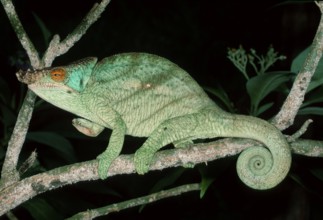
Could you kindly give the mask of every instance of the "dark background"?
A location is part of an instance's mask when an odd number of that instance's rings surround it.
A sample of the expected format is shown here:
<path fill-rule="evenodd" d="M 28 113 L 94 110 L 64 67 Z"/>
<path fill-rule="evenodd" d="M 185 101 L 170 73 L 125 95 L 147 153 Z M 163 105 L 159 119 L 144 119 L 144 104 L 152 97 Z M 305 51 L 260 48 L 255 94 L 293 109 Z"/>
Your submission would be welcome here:
<path fill-rule="evenodd" d="M 228 1 L 194 0 L 112 0 L 100 19 L 92 26 L 84 37 L 66 54 L 56 59 L 53 65 L 63 65 L 75 60 L 89 56 L 96 56 L 101 59 L 110 55 L 123 52 L 147 52 L 166 57 L 186 70 L 203 86 L 213 87 L 221 85 L 228 94 L 238 113 L 248 114 L 248 97 L 245 87 L 246 81 L 226 57 L 227 47 L 236 48 L 240 45 L 247 49 L 254 48 L 260 53 L 265 53 L 271 44 L 280 54 L 286 55 L 288 59 L 276 63 L 272 70 L 289 70 L 291 63 L 295 56 L 310 44 L 314 36 L 320 15 L 319 10 L 312 1 L 258 1 L 250 2 L 235 0 Z M 323 217 L 322 182 L 312 176 L 309 170 L 314 167 L 322 167 L 320 159 L 295 156 L 290 176 L 276 188 L 268 191 L 255 191 L 244 186 L 236 176 L 235 167 L 235 157 L 218 160 L 209 164 L 207 172 L 214 173 L 215 182 L 211 186 L 203 199 L 199 199 L 198 193 L 190 193 L 148 205 L 140 214 L 136 208 L 109 215 L 109 219 L 149 219 L 153 218 L 202 219 L 319 219 Z M 14 212 L 18 217 L 33 218 L 27 211 L 32 206 L 36 209 L 40 201 L 46 201 L 46 207 L 56 214 L 46 218 L 68 217 L 76 212 L 109 204 L 148 194 L 157 181 L 181 173 L 169 187 L 192 182 L 199 182 L 201 178 L 198 169 L 180 171 L 173 169 L 151 173 L 142 177 L 135 175 L 114 177 L 106 181 L 81 183 L 43 194 L 30 201 L 27 205 L 17 208 Z M 15 0 L 15 4 L 19 15 L 26 30 L 41 55 L 45 51 L 46 42 L 34 15 L 38 16 L 44 23 L 52 34 L 59 34 L 62 39 L 76 27 L 95 1 L 63 0 L 48 1 L 38 0 Z M 30 127 L 30 131 L 53 131 L 67 138 L 73 144 L 77 161 L 92 159 L 102 151 L 108 140 L 109 130 L 95 140 L 76 134 L 69 122 L 73 116 L 43 102 L 43 107 L 36 109 Z M 28 67 L 28 59 L 9 23 L 4 11 L 0 8 L 0 51 L 1 77 L 8 83 L 13 102 L 18 103 L 13 111 L 17 113 L 24 91 L 13 74 L 19 69 Z M 22 157 L 37 147 L 40 166 L 45 169 L 50 169 L 67 163 L 52 150 L 33 143 L 26 143 Z M 136 147 L 124 149 L 125 154 L 133 152 L 144 140 L 128 137 L 126 146 L 132 145 Z M 318 117 L 315 127 L 306 134 L 310 138 L 321 139 L 319 130 L 320 122 Z M 284 97 L 274 97 L 278 110 Z M 276 113 L 272 111 L 266 118 L 267 119 Z M 13 123 L 5 129 L 12 129 Z"/>

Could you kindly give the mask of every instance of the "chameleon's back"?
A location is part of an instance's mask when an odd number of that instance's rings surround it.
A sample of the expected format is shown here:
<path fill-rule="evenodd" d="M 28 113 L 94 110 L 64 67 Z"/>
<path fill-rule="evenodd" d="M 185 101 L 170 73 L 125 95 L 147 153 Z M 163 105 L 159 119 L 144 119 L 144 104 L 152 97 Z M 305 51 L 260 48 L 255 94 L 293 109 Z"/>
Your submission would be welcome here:
<path fill-rule="evenodd" d="M 95 93 L 96 98 L 102 97 L 102 104 L 111 107 L 121 115 L 127 126 L 127 133 L 136 136 L 148 136 L 156 126 L 157 126 L 163 121 L 178 116 L 192 113 L 208 107 L 219 108 L 209 98 L 196 82 L 182 69 L 175 64 L 164 58 L 159 57 L 155 55 L 138 53 L 128 53 L 117 55 L 103 59 L 94 68 L 91 79 L 87 87 L 91 89 L 91 94 Z"/>

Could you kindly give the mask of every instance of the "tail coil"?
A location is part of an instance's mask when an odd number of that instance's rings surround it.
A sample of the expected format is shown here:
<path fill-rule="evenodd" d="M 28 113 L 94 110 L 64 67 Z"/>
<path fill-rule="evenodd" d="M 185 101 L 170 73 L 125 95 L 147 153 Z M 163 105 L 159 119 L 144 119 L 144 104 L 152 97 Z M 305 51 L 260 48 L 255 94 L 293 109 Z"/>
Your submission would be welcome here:
<path fill-rule="evenodd" d="M 289 171 L 291 163 L 291 154 L 288 142 L 278 129 L 266 122 L 260 119 L 246 116 L 250 119 L 257 125 L 252 133 L 254 134 L 252 138 L 262 142 L 266 145 L 267 148 L 263 147 L 249 147 L 242 152 L 238 158 L 237 163 L 237 172 L 239 177 L 245 184 L 254 189 L 263 190 L 272 188 L 279 184 L 287 175 Z"/>

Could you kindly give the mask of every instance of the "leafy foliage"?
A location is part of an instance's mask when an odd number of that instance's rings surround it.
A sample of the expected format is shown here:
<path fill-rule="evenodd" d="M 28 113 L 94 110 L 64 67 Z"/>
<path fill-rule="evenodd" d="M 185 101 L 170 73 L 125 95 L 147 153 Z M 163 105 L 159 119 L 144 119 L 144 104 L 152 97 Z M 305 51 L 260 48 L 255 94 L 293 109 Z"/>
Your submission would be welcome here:
<path fill-rule="evenodd" d="M 265 103 L 261 105 L 260 104 L 268 95 L 276 90 L 283 84 L 287 82 L 291 79 L 292 75 L 288 71 L 266 72 L 272 65 L 279 60 L 283 60 L 287 58 L 282 55 L 278 56 L 278 52 L 277 54 L 271 45 L 265 55 L 258 55 L 255 49 L 250 49 L 250 53 L 247 53 L 241 45 L 238 49 L 228 49 L 228 57 L 233 64 L 234 64 L 247 80 L 246 87 L 248 94 L 250 98 L 250 115 L 258 116 L 269 109 L 273 106 L 273 102 Z M 256 76 L 250 77 L 251 73 L 248 73 L 248 65 L 249 63 L 253 70 L 256 74 Z"/>
<path fill-rule="evenodd" d="M 282 55 L 278 56 L 278 54 L 271 45 L 266 54 L 267 55 L 258 55 L 255 49 L 250 49 L 250 53 L 247 53 L 244 48 L 241 45 L 238 49 L 230 48 L 228 50 L 228 57 L 230 60 L 238 69 L 244 76 L 248 81 L 250 78 L 247 69 L 249 63 L 257 75 L 262 75 L 277 61 L 286 59 L 286 57 Z"/>
<path fill-rule="evenodd" d="M 257 116 L 259 115 L 273 106 L 273 103 L 266 103 L 260 106 L 259 106 L 262 100 L 271 93 L 273 92 L 280 86 L 284 83 L 288 82 L 291 78 L 291 76 L 290 72 L 286 72 L 280 71 L 282 72 L 269 72 L 266 74 L 259 75 L 255 76 L 248 80 L 246 85 L 247 91 L 251 100 L 251 114 Z"/>

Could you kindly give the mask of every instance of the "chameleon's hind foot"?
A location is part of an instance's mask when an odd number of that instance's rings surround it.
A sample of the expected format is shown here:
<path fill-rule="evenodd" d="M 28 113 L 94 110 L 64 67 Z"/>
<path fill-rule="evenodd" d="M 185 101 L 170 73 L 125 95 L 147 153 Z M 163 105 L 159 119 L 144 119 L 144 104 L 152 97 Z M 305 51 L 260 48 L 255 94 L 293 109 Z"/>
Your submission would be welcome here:
<path fill-rule="evenodd" d="M 99 177 L 103 180 L 107 178 L 108 176 L 108 171 L 111 165 L 113 160 L 111 160 L 111 158 L 108 154 L 104 152 L 105 153 L 100 154 L 97 158 L 99 162 L 98 171 Z"/>
<path fill-rule="evenodd" d="M 155 152 L 151 152 L 151 150 L 147 150 L 146 148 L 141 148 L 137 150 L 135 154 L 134 159 L 135 168 L 138 174 L 144 174 L 148 172 L 153 158 Z"/>

